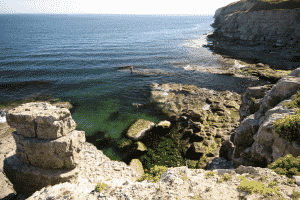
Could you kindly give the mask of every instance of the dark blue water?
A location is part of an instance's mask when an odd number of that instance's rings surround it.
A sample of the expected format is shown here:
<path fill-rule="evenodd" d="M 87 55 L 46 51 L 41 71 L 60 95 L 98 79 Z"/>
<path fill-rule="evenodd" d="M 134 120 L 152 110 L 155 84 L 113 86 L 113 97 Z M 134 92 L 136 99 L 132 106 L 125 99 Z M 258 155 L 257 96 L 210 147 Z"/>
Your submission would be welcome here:
<path fill-rule="evenodd" d="M 219 56 L 214 54 L 202 46 L 206 43 L 206 35 L 214 30 L 210 26 L 213 21 L 213 16 L 156 16 L 122 15 L 51 15 L 24 14 L 20 15 L 0 15 L 0 78 L 1 90 L 0 101 L 11 101 L 27 97 L 34 94 L 50 94 L 55 97 L 76 102 L 78 106 L 72 115 L 77 124 L 77 129 L 86 131 L 87 135 L 99 132 L 116 139 L 120 137 L 121 132 L 138 119 L 143 118 L 157 122 L 163 118 L 151 110 L 141 110 L 134 107 L 132 103 L 146 103 L 150 96 L 150 84 L 154 82 L 158 83 L 169 82 L 195 85 L 217 90 L 229 90 L 241 93 L 251 84 L 260 84 L 261 82 L 255 82 L 244 79 L 186 70 L 194 66 L 214 67 L 222 65 Z M 5 84 L 45 80 L 45 85 L 35 85 L 20 87 L 5 87 Z M 126 66 L 133 66 L 140 73 L 132 73 L 128 70 L 119 69 Z M 109 157 L 117 159 L 112 150 L 108 149 L 104 151 Z M 148 74 L 149 71 L 162 73 Z"/>

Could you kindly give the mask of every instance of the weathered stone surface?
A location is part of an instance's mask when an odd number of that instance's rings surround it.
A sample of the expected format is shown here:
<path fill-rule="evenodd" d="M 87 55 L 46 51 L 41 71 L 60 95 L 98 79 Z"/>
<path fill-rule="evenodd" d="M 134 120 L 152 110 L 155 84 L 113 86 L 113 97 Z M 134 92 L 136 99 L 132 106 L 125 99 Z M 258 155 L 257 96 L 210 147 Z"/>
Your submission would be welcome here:
<path fill-rule="evenodd" d="M 206 167 L 206 170 L 224 169 L 234 169 L 234 162 L 232 161 L 228 161 L 225 159 L 221 157 L 220 158 L 216 157 L 217 158 L 214 158 L 210 161 Z"/>
<path fill-rule="evenodd" d="M 6 197 L 10 195 L 10 196 L 14 196 L 16 193 L 15 188 L 14 190 L 13 185 L 1 171 L 0 173 L 0 199 L 4 199 Z"/>
<path fill-rule="evenodd" d="M 270 109 L 276 106 L 277 104 L 286 99 L 289 98 L 299 90 L 300 90 L 300 77 L 290 76 L 285 76 L 277 82 L 275 86 L 273 86 L 269 93 L 263 98 L 259 109 L 260 112 L 263 113 L 267 112 Z"/>
<path fill-rule="evenodd" d="M 253 143 L 254 141 L 253 136 L 256 134 L 259 127 L 259 119 L 256 119 L 254 113 L 243 120 L 240 126 L 236 129 L 235 133 L 234 142 L 235 146 L 234 148 L 233 155 L 232 159 L 238 157 L 240 157 L 240 153 L 248 147 L 250 147 Z"/>
<path fill-rule="evenodd" d="M 54 140 L 47 140 L 36 138 L 28 138 L 15 132 L 13 134 L 15 140 L 17 145 L 17 149 L 16 153 L 19 160 L 24 163 L 40 167 L 44 169 L 63 169 L 61 168 L 71 169 L 75 168 L 79 163 L 78 157 L 80 156 L 81 147 L 80 143 L 85 142 L 85 131 L 80 131 L 75 130 L 64 136 Z"/>
<path fill-rule="evenodd" d="M 239 111 L 241 119 L 242 120 L 246 117 L 258 111 L 261 102 L 260 98 L 261 100 L 267 93 L 270 89 L 266 86 L 260 86 L 256 87 L 248 87 L 245 93 L 242 97 L 242 103 Z M 251 101 L 251 98 L 255 98 L 253 99 Z M 255 103 L 253 101 L 254 99 Z"/>
<path fill-rule="evenodd" d="M 237 188 L 242 181 L 237 177 L 244 176 L 248 181 L 263 182 L 268 188 L 268 183 L 276 180 L 282 194 L 282 198 L 289 200 L 293 200 L 293 190 L 299 192 L 298 185 L 283 184 L 287 182 L 287 178 L 275 174 L 272 170 L 267 169 L 241 166 L 236 169 L 214 169 L 215 175 L 207 177 L 207 170 L 201 169 L 189 169 L 186 167 L 169 168 L 160 178 L 159 182 L 153 183 L 148 181 L 136 182 L 124 179 L 116 179 L 110 180 L 102 179 L 99 183 L 104 183 L 108 186 L 102 191 L 97 193 L 94 189 L 98 183 L 88 181 L 88 179 L 81 179 L 81 183 L 75 184 L 65 183 L 50 187 L 43 188 L 43 189 L 34 193 L 28 200 L 46 199 L 50 197 L 60 200 L 65 199 L 82 199 L 86 200 L 107 199 L 130 199 L 134 200 L 147 199 L 183 199 L 183 200 L 200 198 L 207 199 L 237 199 L 241 198 L 252 199 L 261 199 L 266 198 L 260 193 L 256 193 L 250 194 Z M 231 177 L 230 180 L 225 181 L 223 176 L 228 173 Z M 101 166 L 107 169 L 114 166 Z M 224 182 L 221 182 L 221 178 L 223 178 Z"/>
<path fill-rule="evenodd" d="M 225 158 L 227 160 L 231 160 L 233 153 L 234 148 L 234 144 L 229 140 L 227 140 L 223 142 L 221 148 L 220 147 L 220 152 L 219 156 Z"/>
<path fill-rule="evenodd" d="M 155 125 L 153 122 L 143 119 L 140 119 L 134 123 L 129 129 L 127 133 L 127 136 L 131 139 L 136 140 L 140 140 L 145 134 L 148 131 Z"/>
<path fill-rule="evenodd" d="M 166 121 L 162 121 L 157 124 L 156 127 L 169 128 L 171 126 L 171 122 L 164 120 Z"/>
<path fill-rule="evenodd" d="M 132 159 L 129 165 L 129 167 L 130 167 L 135 170 L 136 170 L 137 173 L 140 178 L 144 173 L 144 170 L 142 164 L 139 159 Z"/>
<path fill-rule="evenodd" d="M 12 127 L 16 128 L 17 132 L 27 137 L 35 137 L 43 139 L 55 139 L 65 135 L 72 131 L 76 129 L 76 123 L 72 118 L 69 110 L 65 108 L 58 108 L 47 103 L 39 102 L 33 103 L 27 103 L 20 106 L 9 111 L 6 116 L 8 125 Z"/>
<path fill-rule="evenodd" d="M 147 149 L 147 148 L 142 142 L 138 141 L 137 144 L 137 150 L 140 151 L 146 151 Z"/>
<path fill-rule="evenodd" d="M 49 185 L 53 185 L 69 181 L 72 183 L 76 183 L 78 176 L 78 169 L 76 168 L 72 170 L 47 170 L 31 165 L 24 164 L 19 161 L 16 155 L 12 155 L 14 156 L 9 157 L 4 160 L 4 172 L 14 186 L 17 192 L 23 194 L 27 197 L 36 191 L 41 189 Z"/>

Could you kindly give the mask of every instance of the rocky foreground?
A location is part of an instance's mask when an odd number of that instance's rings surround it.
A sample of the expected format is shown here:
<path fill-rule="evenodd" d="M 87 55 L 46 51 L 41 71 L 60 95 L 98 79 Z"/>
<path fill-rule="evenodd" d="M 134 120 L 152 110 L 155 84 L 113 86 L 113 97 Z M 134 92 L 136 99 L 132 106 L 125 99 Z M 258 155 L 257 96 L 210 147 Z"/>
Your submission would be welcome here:
<path fill-rule="evenodd" d="M 199 162 L 201 169 L 189 169 L 185 167 L 176 167 L 170 168 L 162 175 L 157 183 L 146 180 L 142 182 L 137 182 L 137 178 L 141 177 L 142 173 L 136 165 L 117 161 L 112 161 L 93 145 L 86 142 L 78 141 L 77 148 L 80 155 L 73 161 L 76 166 L 76 179 L 68 182 L 54 183 L 34 192 L 28 199 L 194 199 L 295 199 L 299 190 L 300 183 L 299 176 L 295 176 L 291 179 L 277 174 L 268 168 L 256 167 L 254 165 L 266 165 L 290 153 L 295 157 L 300 156 L 300 146 L 295 143 L 290 143 L 278 137 L 272 127 L 273 122 L 295 113 L 295 109 L 283 107 L 282 103 L 293 101 L 292 95 L 300 89 L 300 67 L 278 81 L 273 87 L 264 86 L 248 88 L 247 92 L 241 97 L 237 94 L 229 92 L 219 92 L 190 85 L 162 84 L 153 84 L 152 100 L 168 114 L 170 118 L 186 125 L 185 134 L 192 136 L 186 145 L 191 155 L 208 158 L 204 164 Z M 15 173 L 3 170 L 8 162 L 17 153 L 22 156 L 20 149 L 16 151 L 16 138 L 20 138 L 18 144 L 23 143 L 24 138 L 10 136 L 1 138 L 1 195 L 8 198 L 15 190 L 11 182 L 6 176 L 11 177 L 8 173 Z M 270 194 L 264 195 L 259 192 L 251 194 L 240 186 L 246 183 L 245 179 L 251 181 L 252 185 L 262 188 L 264 183 Z M 95 189 L 98 183 L 102 184 L 101 191 Z M 32 164 L 35 160 L 21 164 L 25 166 Z M 217 138 L 221 138 L 222 143 L 216 146 Z M 1 125 L 2 130 L 8 130 L 5 125 Z M 280 190 L 270 190 L 276 185 Z M 137 136 L 134 140 L 140 140 Z M 201 138 L 207 138 L 199 142 Z"/>

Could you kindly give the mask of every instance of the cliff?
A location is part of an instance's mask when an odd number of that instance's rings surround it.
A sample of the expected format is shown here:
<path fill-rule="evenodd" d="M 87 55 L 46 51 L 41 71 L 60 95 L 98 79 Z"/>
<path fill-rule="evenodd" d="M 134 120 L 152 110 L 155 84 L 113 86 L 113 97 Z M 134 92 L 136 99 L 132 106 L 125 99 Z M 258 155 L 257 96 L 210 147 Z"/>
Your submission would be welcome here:
<path fill-rule="evenodd" d="M 269 61 L 263 58 L 275 52 L 277 58 L 279 55 L 282 59 L 276 63 L 273 62 L 272 65 L 278 65 L 286 69 L 296 69 L 299 65 L 299 55 L 298 57 L 300 38 L 300 1 L 291 1 L 274 4 L 265 2 L 258 1 L 242 0 L 228 5 L 219 9 L 215 13 L 215 20 L 212 25 L 215 29 L 213 35 L 216 40 L 223 38 L 222 40 L 233 42 L 239 44 L 247 45 L 251 47 L 256 47 L 257 50 L 262 52 L 256 55 L 246 56 L 249 58 L 258 59 L 263 62 L 267 62 Z"/>

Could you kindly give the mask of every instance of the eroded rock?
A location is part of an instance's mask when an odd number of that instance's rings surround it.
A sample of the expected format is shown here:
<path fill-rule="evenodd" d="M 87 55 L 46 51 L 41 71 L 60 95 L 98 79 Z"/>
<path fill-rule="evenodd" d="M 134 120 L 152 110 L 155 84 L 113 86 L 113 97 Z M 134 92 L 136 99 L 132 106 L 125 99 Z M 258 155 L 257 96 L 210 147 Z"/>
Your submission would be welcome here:
<path fill-rule="evenodd" d="M 127 133 L 127 135 L 130 139 L 137 140 L 141 139 L 145 134 L 148 131 L 155 125 L 153 122 L 147 120 L 141 119 L 140 119 L 134 123 L 129 129 Z"/>
<path fill-rule="evenodd" d="M 18 133 L 23 135 L 26 137 L 35 137 L 43 139 L 55 139 L 65 135 L 71 131 L 75 130 L 76 126 L 75 122 L 72 118 L 69 110 L 65 108 L 58 108 L 47 103 L 43 102 L 35 102 L 31 103 L 27 103 L 20 106 L 9 111 L 6 116 L 8 125 L 16 129 Z"/>

